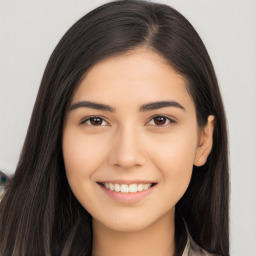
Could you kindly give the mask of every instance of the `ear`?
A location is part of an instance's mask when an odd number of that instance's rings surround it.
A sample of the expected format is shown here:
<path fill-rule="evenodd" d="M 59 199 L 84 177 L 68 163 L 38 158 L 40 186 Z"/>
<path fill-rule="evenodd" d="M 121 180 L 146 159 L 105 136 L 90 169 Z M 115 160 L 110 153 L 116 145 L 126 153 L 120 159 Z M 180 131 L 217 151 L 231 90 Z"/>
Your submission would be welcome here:
<path fill-rule="evenodd" d="M 209 115 L 208 118 L 208 122 L 201 130 L 199 136 L 199 141 L 195 157 L 194 164 L 194 165 L 198 167 L 203 166 L 206 162 L 209 155 L 211 151 L 213 143 L 213 137 L 214 125 L 214 121 L 215 119 L 213 115 Z"/>

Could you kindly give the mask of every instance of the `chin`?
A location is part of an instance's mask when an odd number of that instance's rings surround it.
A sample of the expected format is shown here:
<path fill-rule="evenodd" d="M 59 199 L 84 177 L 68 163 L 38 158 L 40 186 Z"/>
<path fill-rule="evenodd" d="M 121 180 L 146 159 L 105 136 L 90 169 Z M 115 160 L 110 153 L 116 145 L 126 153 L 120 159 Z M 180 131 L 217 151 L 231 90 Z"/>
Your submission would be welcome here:
<path fill-rule="evenodd" d="M 110 223 L 106 223 L 107 228 L 108 228 L 114 231 L 119 232 L 138 232 L 143 230 L 150 226 L 151 223 L 143 223 L 138 221 L 134 222 L 131 223 L 127 221 L 126 223 L 122 222 Z"/>
<path fill-rule="evenodd" d="M 173 211 L 163 212 L 158 212 L 158 213 L 151 210 L 150 212 L 133 212 L 133 213 L 127 209 L 126 208 L 126 212 L 118 212 L 120 213 L 116 215 L 114 214 L 108 214 L 104 216 L 98 216 L 95 218 L 93 217 L 94 221 L 101 225 L 105 226 L 105 228 L 118 232 L 138 232 L 146 229 L 149 228 L 155 224 L 162 222 L 160 221 L 166 218 L 166 217 L 171 220 L 173 216 L 173 212 L 175 211 L 175 207 L 173 207 Z M 103 218 L 98 218 L 101 217 Z"/>
<path fill-rule="evenodd" d="M 118 216 L 114 215 L 110 216 L 105 216 L 105 218 L 93 218 L 94 223 L 95 222 L 99 222 L 97 223 L 106 227 L 105 228 L 118 232 L 137 232 L 145 229 L 155 222 L 154 218 L 148 218 L 144 216 L 133 216 L 125 214 L 126 215 L 119 214 Z"/>

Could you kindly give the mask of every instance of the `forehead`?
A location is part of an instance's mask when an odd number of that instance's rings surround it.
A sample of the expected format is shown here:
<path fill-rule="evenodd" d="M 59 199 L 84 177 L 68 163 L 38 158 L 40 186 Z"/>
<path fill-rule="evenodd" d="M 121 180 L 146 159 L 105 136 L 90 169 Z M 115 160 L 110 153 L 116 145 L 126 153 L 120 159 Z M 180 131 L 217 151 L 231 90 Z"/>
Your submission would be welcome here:
<path fill-rule="evenodd" d="M 73 96 L 72 103 L 87 100 L 99 101 L 108 104 L 127 107 L 127 103 L 132 103 L 136 105 L 151 101 L 168 100 L 175 100 L 185 105 L 194 105 L 192 100 L 188 92 L 185 78 L 177 72 L 174 69 L 162 56 L 148 49 L 141 48 L 136 50 L 100 61 L 89 70 L 78 87 Z"/>

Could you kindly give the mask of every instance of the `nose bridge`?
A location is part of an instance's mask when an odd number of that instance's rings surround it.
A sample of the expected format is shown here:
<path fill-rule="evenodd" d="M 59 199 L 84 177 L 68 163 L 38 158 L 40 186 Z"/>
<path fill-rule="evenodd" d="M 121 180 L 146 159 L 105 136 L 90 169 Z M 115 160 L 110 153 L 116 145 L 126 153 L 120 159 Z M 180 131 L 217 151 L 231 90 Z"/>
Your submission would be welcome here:
<path fill-rule="evenodd" d="M 117 133 L 114 135 L 115 137 L 113 141 L 112 149 L 110 155 L 110 163 L 113 165 L 118 165 L 123 168 L 127 168 L 138 165 L 144 165 L 145 161 L 145 153 L 143 150 L 140 138 L 141 137 L 138 130 L 136 126 L 130 124 L 128 125 L 124 125 L 118 129 Z"/>

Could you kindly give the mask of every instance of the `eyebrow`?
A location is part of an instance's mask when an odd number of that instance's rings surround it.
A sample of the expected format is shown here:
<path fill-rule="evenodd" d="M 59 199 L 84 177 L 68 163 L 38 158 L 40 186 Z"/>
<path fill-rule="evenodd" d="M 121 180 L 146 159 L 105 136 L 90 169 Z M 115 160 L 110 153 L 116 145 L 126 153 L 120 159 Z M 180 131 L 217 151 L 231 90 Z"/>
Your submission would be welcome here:
<path fill-rule="evenodd" d="M 89 108 L 100 110 L 111 112 L 115 112 L 116 110 L 116 109 L 108 105 L 92 102 L 86 101 L 83 101 L 75 103 L 72 105 L 71 104 L 70 111 L 74 110 L 78 108 L 84 107 Z"/>
<path fill-rule="evenodd" d="M 139 108 L 139 112 L 145 112 L 163 108 L 166 107 L 173 107 L 178 108 L 184 111 L 185 111 L 185 108 L 179 103 L 175 101 L 157 101 L 159 102 L 155 102 L 144 104 Z M 82 107 L 95 109 L 105 111 L 114 113 L 117 110 L 113 107 L 112 107 L 109 105 L 98 103 L 87 101 L 82 101 L 72 104 L 69 110 L 71 111 Z"/>
<path fill-rule="evenodd" d="M 173 107 L 181 109 L 185 111 L 185 108 L 179 103 L 175 101 L 157 101 L 159 102 L 155 102 L 142 105 L 139 109 L 140 112 L 145 112 L 154 110 L 159 109 L 166 107 Z"/>

